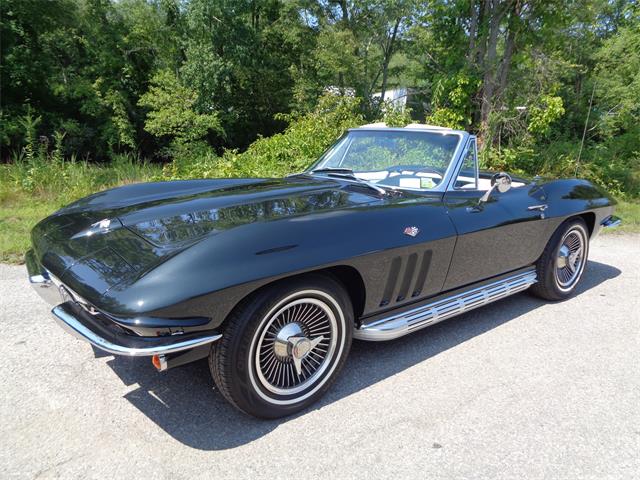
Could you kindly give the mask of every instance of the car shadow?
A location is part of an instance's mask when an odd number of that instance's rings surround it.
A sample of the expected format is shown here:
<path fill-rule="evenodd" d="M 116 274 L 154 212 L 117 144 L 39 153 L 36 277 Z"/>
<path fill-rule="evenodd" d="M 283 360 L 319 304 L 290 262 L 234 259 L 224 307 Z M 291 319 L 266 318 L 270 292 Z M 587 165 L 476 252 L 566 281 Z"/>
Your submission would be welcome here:
<path fill-rule="evenodd" d="M 232 448 L 250 442 L 267 434 L 281 424 L 337 401 L 443 352 L 510 321 L 547 303 L 526 293 L 521 293 L 496 303 L 501 308 L 481 308 L 400 339 L 388 342 L 354 342 L 347 364 L 336 382 L 325 396 L 313 406 L 294 416 L 277 420 L 258 420 L 238 412 L 217 391 L 209 373 L 206 359 L 161 373 L 155 370 L 148 359 L 116 357 L 106 362 L 125 384 L 140 386 L 125 395 L 127 400 L 172 437 L 190 447 L 205 450 L 220 450 Z M 575 294 L 579 295 L 620 274 L 617 268 L 590 260 L 587 272 Z"/>

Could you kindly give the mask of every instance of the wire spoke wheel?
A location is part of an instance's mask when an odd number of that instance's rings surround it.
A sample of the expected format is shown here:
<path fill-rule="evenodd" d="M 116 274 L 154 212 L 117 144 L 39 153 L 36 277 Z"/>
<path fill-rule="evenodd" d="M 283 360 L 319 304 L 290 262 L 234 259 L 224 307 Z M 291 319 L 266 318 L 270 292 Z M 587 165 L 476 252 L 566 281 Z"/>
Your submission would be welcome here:
<path fill-rule="evenodd" d="M 311 297 L 303 297 L 287 302 L 276 311 L 263 320 L 254 354 L 255 370 L 262 387 L 270 393 L 278 395 L 295 395 L 314 385 L 322 376 L 334 357 L 337 343 L 337 320 L 333 309 L 322 299 Z"/>
<path fill-rule="evenodd" d="M 222 338 L 212 346 L 209 358 L 211 373 L 222 395 L 241 411 L 262 418 L 278 418 L 296 413 L 310 405 L 325 394 L 345 364 L 350 349 L 355 321 L 353 304 L 342 283 L 329 274 L 309 273 L 268 285 L 245 298 L 228 316 Z"/>
<path fill-rule="evenodd" d="M 579 278 L 584 267 L 586 238 L 582 229 L 575 228 L 568 231 L 563 237 L 557 254 L 555 272 L 556 280 L 560 288 L 566 290 L 572 288 Z"/>

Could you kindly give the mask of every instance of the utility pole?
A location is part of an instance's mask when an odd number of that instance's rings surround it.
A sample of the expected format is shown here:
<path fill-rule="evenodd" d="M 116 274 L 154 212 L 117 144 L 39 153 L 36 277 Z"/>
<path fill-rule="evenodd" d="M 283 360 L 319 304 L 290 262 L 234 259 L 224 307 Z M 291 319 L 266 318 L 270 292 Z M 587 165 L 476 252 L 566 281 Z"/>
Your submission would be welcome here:
<path fill-rule="evenodd" d="M 583 150 L 586 134 L 588 126 L 588 122 L 590 117 L 590 113 L 592 108 L 592 104 L 595 92 L 596 84 L 594 80 L 592 92 L 589 103 L 589 107 L 585 122 L 581 143 L 576 163 L 576 167 L 574 175 L 577 177 L 577 175 L 580 163 L 582 150 Z"/>

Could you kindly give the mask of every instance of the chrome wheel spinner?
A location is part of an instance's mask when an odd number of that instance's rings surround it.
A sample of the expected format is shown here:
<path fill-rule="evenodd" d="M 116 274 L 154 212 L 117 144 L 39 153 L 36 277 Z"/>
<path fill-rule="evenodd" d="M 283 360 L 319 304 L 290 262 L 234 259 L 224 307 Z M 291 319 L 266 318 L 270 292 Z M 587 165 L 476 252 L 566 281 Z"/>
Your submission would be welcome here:
<path fill-rule="evenodd" d="M 328 304 L 318 298 L 300 298 L 284 304 L 274 314 L 267 317 L 260 331 L 255 353 L 255 371 L 262 387 L 273 394 L 284 395 L 298 394 L 319 381 L 334 357 L 337 343 L 337 323 L 335 314 Z"/>

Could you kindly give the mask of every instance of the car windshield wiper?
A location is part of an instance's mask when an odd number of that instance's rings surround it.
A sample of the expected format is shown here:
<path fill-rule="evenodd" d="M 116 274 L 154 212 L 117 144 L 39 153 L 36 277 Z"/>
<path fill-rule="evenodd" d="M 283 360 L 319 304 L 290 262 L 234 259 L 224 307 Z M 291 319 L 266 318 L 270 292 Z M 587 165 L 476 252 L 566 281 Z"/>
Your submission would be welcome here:
<path fill-rule="evenodd" d="M 353 170 L 348 168 L 336 167 L 332 167 L 330 168 L 321 168 L 312 170 L 311 173 L 326 173 L 347 174 L 353 176 L 354 174 Z"/>
<path fill-rule="evenodd" d="M 316 173 L 343 178 L 354 181 L 358 183 L 366 186 L 374 190 L 378 193 L 383 195 L 387 195 L 388 191 L 381 187 L 376 185 L 373 183 L 358 177 L 354 174 L 353 170 L 346 168 L 321 168 L 310 171 L 311 174 L 316 174 Z"/>

